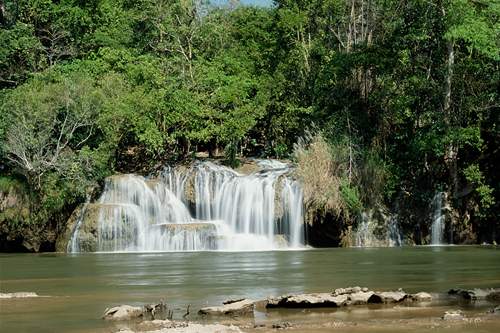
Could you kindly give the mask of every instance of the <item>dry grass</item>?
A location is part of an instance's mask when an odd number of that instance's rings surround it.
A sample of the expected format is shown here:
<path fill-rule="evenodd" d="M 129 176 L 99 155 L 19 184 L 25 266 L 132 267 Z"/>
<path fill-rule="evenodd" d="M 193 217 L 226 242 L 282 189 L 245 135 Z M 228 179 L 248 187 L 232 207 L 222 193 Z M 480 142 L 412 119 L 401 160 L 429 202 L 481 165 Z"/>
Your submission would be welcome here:
<path fill-rule="evenodd" d="M 330 212 L 338 216 L 349 217 L 349 210 L 342 196 L 341 192 L 342 180 L 345 175 L 346 168 L 344 154 L 334 154 L 331 147 L 319 133 L 313 137 L 310 136 L 305 139 L 300 140 L 295 147 L 294 153 L 298 164 L 297 175 L 303 181 L 304 200 L 308 212 L 312 213 L 317 212 L 323 213 Z M 312 218 L 307 218 L 308 223 L 312 222 Z"/>

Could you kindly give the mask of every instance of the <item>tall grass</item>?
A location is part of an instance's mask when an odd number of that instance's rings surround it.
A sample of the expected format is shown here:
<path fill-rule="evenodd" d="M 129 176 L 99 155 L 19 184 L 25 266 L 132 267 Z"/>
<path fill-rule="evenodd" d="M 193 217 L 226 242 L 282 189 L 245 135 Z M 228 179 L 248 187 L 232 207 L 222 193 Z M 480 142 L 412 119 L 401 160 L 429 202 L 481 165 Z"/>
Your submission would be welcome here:
<path fill-rule="evenodd" d="M 376 155 L 370 151 L 364 152 L 359 149 L 348 139 L 329 141 L 320 133 L 313 135 L 309 134 L 299 140 L 294 147 L 294 156 L 297 163 L 297 175 L 303 183 L 304 198 L 307 214 L 333 214 L 348 224 L 352 224 L 362 210 L 381 203 L 386 175 L 384 167 Z M 312 216 L 305 216 L 309 224 L 314 220 Z"/>
<path fill-rule="evenodd" d="M 297 174 L 303 183 L 304 201 L 307 208 L 307 212 L 318 212 L 324 214 L 328 212 L 334 213 L 337 217 L 344 216 L 348 216 L 348 207 L 342 197 L 341 192 L 342 180 L 345 167 L 342 157 L 334 154 L 331 147 L 325 140 L 321 134 L 313 136 L 308 136 L 299 140 L 295 146 L 294 153 L 297 163 Z M 308 222 L 312 224 L 312 218 L 307 218 Z"/>

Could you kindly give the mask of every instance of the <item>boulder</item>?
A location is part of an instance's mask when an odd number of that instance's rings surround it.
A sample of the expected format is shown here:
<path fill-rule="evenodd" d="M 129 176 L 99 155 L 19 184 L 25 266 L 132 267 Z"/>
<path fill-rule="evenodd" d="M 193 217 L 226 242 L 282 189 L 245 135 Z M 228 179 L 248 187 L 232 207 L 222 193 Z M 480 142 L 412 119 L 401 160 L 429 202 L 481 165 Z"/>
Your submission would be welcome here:
<path fill-rule="evenodd" d="M 231 300 L 224 302 L 222 306 L 211 307 L 207 307 L 200 309 L 198 313 L 201 315 L 213 315 L 217 316 L 224 315 L 253 315 L 254 307 L 254 301 L 247 299 L 240 299 L 236 300 Z"/>
<path fill-rule="evenodd" d="M 369 299 L 374 295 L 374 291 L 368 291 L 366 292 L 360 291 L 358 292 L 352 293 L 348 295 L 349 304 L 352 305 L 362 305 L 367 304 Z"/>
<path fill-rule="evenodd" d="M 310 294 L 288 295 L 269 299 L 266 308 L 306 308 L 329 307 L 339 307 L 344 306 L 348 304 L 348 295 L 337 295 L 330 293 L 314 293 Z"/>
<path fill-rule="evenodd" d="M 15 292 L 13 293 L 0 293 L 0 299 L 23 298 L 28 298 L 39 297 L 36 293 L 32 292 Z"/>
<path fill-rule="evenodd" d="M 427 302 L 432 301 L 432 295 L 428 293 L 424 292 L 418 292 L 420 293 L 413 294 L 410 296 L 413 301 L 420 302 Z"/>
<path fill-rule="evenodd" d="M 371 295 L 367 302 L 368 303 L 378 304 L 381 303 L 387 304 L 392 303 L 398 303 L 404 301 L 409 295 L 402 291 L 389 291 L 387 292 L 376 292 Z"/>
<path fill-rule="evenodd" d="M 339 288 L 334 290 L 334 294 L 336 295 L 340 295 L 356 293 L 363 291 L 368 291 L 368 288 L 362 288 L 358 286 L 354 287 L 342 288 Z M 367 290 L 364 290 L 365 289 Z"/>
<path fill-rule="evenodd" d="M 486 299 L 492 301 L 500 300 L 500 289 L 481 289 L 477 288 L 468 290 L 467 289 L 463 289 L 457 288 L 459 289 L 450 289 L 447 294 L 469 301 L 482 300 Z"/>
<path fill-rule="evenodd" d="M 442 318 L 444 320 L 450 321 L 455 320 L 464 320 L 465 318 L 463 312 L 460 310 L 449 310 L 451 311 L 446 311 Z"/>
<path fill-rule="evenodd" d="M 292 327 L 292 324 L 289 322 L 282 322 L 278 323 L 272 324 L 272 328 L 275 329 L 288 329 Z"/>
<path fill-rule="evenodd" d="M 144 313 L 142 307 L 136 307 L 128 305 L 121 305 L 116 307 L 110 308 L 105 310 L 103 317 L 103 319 L 108 320 L 131 320 L 143 317 Z"/>

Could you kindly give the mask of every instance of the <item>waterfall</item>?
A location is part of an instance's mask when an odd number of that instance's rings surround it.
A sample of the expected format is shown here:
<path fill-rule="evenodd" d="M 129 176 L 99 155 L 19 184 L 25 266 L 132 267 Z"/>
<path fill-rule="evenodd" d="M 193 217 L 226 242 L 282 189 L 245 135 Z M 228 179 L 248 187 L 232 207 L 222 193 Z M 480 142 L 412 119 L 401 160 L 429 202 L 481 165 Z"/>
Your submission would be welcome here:
<path fill-rule="evenodd" d="M 375 213 L 373 210 L 369 210 L 361 214 L 361 220 L 354 234 L 354 243 L 356 247 L 369 247 L 402 246 L 403 244 L 399 225 L 398 215 L 386 215 L 378 211 L 378 217 L 374 217 Z"/>
<path fill-rule="evenodd" d="M 432 205 L 434 209 L 433 211 L 433 215 L 431 229 L 431 245 L 443 245 L 443 237 L 445 225 L 445 216 L 442 210 L 443 196 L 443 192 L 437 192 L 432 201 Z"/>
<path fill-rule="evenodd" d="M 84 218 L 87 207 L 90 201 L 90 195 L 87 195 L 86 200 L 78 217 L 72 234 L 70 240 L 67 245 L 67 252 L 73 253 L 80 252 L 80 245 L 78 241 L 79 238 L 80 228 Z"/>
<path fill-rule="evenodd" d="M 394 246 L 402 246 L 403 244 L 402 234 L 400 229 L 399 226 L 399 222 L 398 215 L 394 214 L 396 215 L 391 216 L 391 217 L 388 224 L 388 232 L 389 246 L 393 247 Z"/>
<path fill-rule="evenodd" d="M 361 221 L 356 230 L 355 235 L 355 247 L 369 247 L 376 246 L 377 240 L 374 234 L 374 230 L 376 226 L 376 222 L 372 219 L 370 215 L 365 212 L 361 213 Z"/>
<path fill-rule="evenodd" d="M 283 248 L 296 248 L 304 246 L 303 203 L 303 195 L 301 185 L 292 178 L 290 165 L 272 160 L 256 160 L 255 165 L 258 170 L 247 175 L 240 174 L 234 170 L 211 162 L 196 162 L 190 168 L 182 167 L 166 167 L 159 177 L 155 179 L 132 175 L 114 176 L 107 179 L 104 190 L 98 202 L 97 233 L 97 251 L 188 251 L 211 250 L 269 250 Z"/>

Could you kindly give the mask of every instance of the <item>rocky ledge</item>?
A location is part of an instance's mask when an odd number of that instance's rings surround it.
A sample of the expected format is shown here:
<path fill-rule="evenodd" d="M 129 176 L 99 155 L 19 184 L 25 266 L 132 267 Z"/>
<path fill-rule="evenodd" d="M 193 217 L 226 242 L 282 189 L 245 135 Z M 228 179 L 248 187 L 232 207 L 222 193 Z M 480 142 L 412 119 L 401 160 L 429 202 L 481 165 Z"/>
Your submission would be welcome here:
<path fill-rule="evenodd" d="M 312 322 L 309 316 L 316 316 L 312 310 L 301 310 L 302 317 L 292 316 L 285 322 L 280 311 L 272 311 L 273 308 L 334 308 L 364 305 L 379 304 L 388 306 L 375 306 L 381 311 L 423 311 L 427 316 L 418 315 L 414 318 L 395 321 L 386 318 L 377 323 L 381 332 L 397 324 L 415 328 L 422 327 L 448 328 L 463 325 L 483 325 L 486 329 L 493 325 L 500 325 L 500 307 L 497 295 L 498 289 L 480 289 L 466 290 L 456 289 L 452 292 L 432 295 L 425 292 L 413 294 L 404 292 L 401 288 L 395 291 L 375 291 L 360 287 L 338 288 L 331 292 L 317 293 L 292 294 L 256 301 L 245 298 L 232 299 L 225 302 L 220 306 L 204 307 L 197 312 L 199 316 L 190 317 L 189 305 L 184 313 L 183 309 L 176 308 L 171 310 L 163 303 L 140 306 L 123 305 L 106 309 L 103 318 L 107 320 L 119 321 L 113 324 L 115 329 L 122 328 L 115 333 L 175 333 L 179 332 L 238 333 L 245 331 L 253 332 L 257 330 L 268 332 L 279 330 L 292 330 L 304 332 L 314 329 L 320 332 L 327 332 L 334 328 L 351 328 L 361 332 L 366 328 L 371 328 L 372 322 L 336 320 L 330 318 L 319 323 L 315 318 Z M 481 312 L 468 310 L 475 304 L 464 304 L 463 299 L 485 299 L 476 305 L 490 305 L 493 307 Z M 255 309 L 266 312 L 265 318 L 254 315 Z M 182 315 L 176 314 L 177 320 L 173 320 L 173 310 L 183 310 Z M 443 300 L 447 301 L 445 310 L 442 308 Z M 432 303 L 433 297 L 438 299 L 437 304 Z"/>
<path fill-rule="evenodd" d="M 122 305 L 108 308 L 104 311 L 102 318 L 106 320 L 117 321 L 135 320 L 136 319 L 149 318 L 154 320 L 156 316 L 160 316 L 164 317 L 167 311 L 167 306 L 162 302 L 156 304 L 147 304 L 141 307 L 139 306 Z"/>
<path fill-rule="evenodd" d="M 229 300 L 224 302 L 222 306 L 207 307 L 200 309 L 198 313 L 201 315 L 232 315 L 230 316 L 239 315 L 252 315 L 254 311 L 255 303 L 253 300 L 247 299 L 239 299 L 235 300 Z"/>
<path fill-rule="evenodd" d="M 482 289 L 475 288 L 477 289 L 450 289 L 448 292 L 449 295 L 454 296 L 467 301 L 485 300 L 492 301 L 500 301 L 500 288 Z"/>
<path fill-rule="evenodd" d="M 334 292 L 328 293 L 317 293 L 290 295 L 284 295 L 279 297 L 271 298 L 267 300 L 266 308 L 306 308 L 329 307 L 338 307 L 355 305 L 378 304 L 387 304 L 404 302 L 424 302 L 432 300 L 432 296 L 428 293 L 422 292 L 415 294 L 409 294 L 400 289 L 397 291 L 383 291 L 385 292 L 371 291 L 365 287 L 338 288 Z"/>

